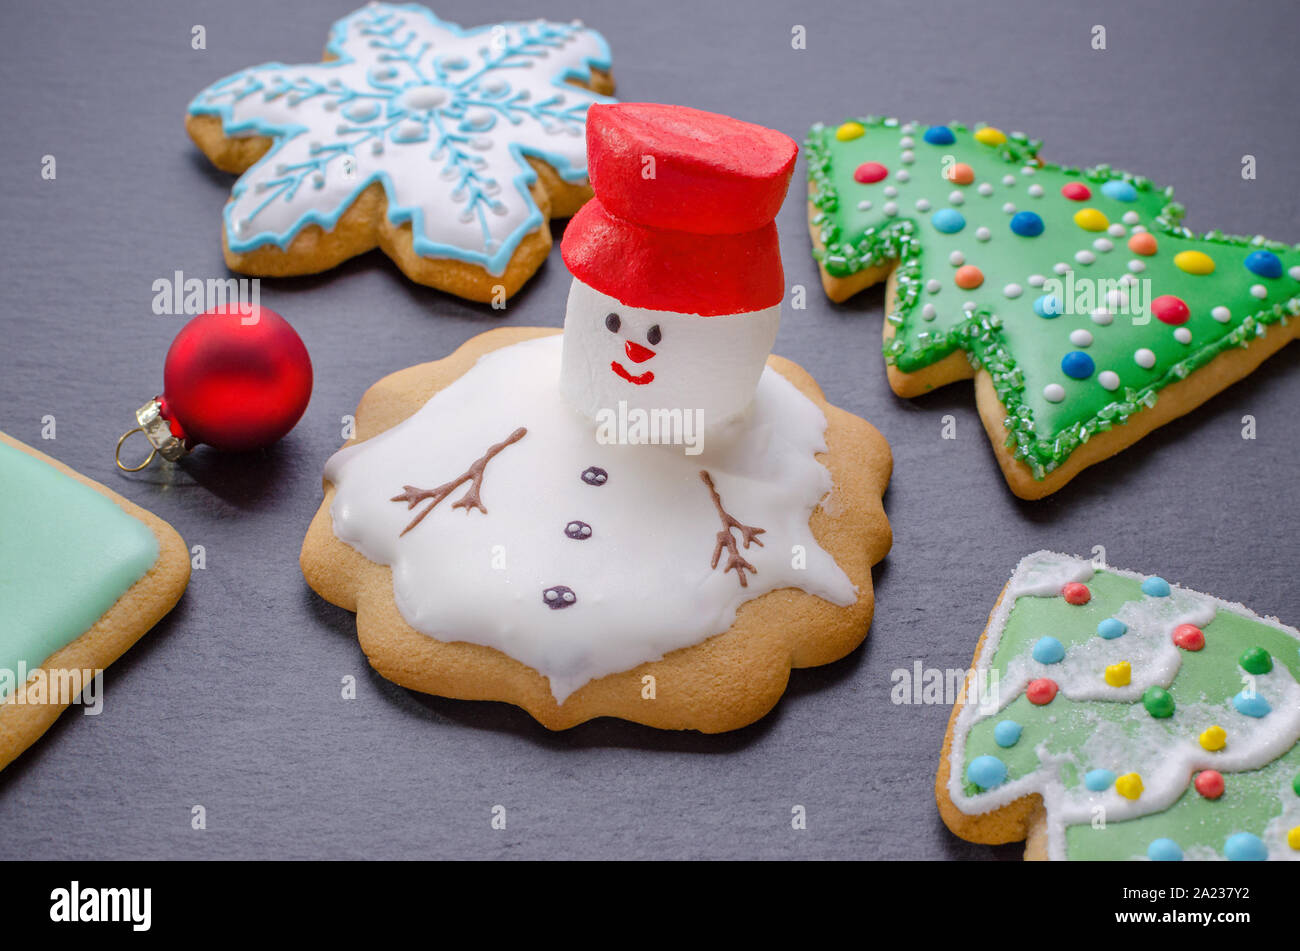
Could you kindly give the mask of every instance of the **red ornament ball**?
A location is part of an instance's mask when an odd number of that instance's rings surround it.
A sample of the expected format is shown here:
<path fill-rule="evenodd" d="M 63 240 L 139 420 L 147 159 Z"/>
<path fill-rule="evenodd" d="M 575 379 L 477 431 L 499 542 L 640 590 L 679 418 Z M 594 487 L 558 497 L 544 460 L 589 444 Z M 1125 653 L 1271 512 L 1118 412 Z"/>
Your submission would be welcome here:
<path fill-rule="evenodd" d="M 1064 197 L 1070 200 L 1077 201 L 1083 201 L 1091 198 L 1091 190 L 1085 185 L 1078 182 L 1073 182 L 1067 184 L 1062 187 L 1061 192 Z"/>
<path fill-rule="evenodd" d="M 1195 652 L 1201 650 L 1205 645 L 1205 638 L 1202 630 L 1191 624 L 1183 624 L 1176 627 L 1173 633 L 1172 638 L 1175 645 L 1182 649 Z"/>
<path fill-rule="evenodd" d="M 1221 797 L 1225 789 L 1225 780 L 1221 773 L 1216 770 L 1208 769 L 1198 773 L 1195 778 L 1194 785 L 1198 793 L 1204 797 L 1213 800 Z"/>
<path fill-rule="evenodd" d="M 866 162 L 859 165 L 854 172 L 854 178 L 857 183 L 870 184 L 878 182 L 887 177 L 888 171 L 885 166 L 877 162 Z"/>
<path fill-rule="evenodd" d="M 1088 603 L 1091 597 L 1090 590 L 1085 584 L 1074 582 L 1065 585 L 1062 590 L 1062 594 L 1067 602 L 1072 605 L 1082 605 Z"/>
<path fill-rule="evenodd" d="M 1026 697 L 1034 705 L 1046 705 L 1054 699 L 1058 691 L 1058 684 L 1049 678 L 1042 678 L 1031 681 L 1026 688 Z"/>
<path fill-rule="evenodd" d="M 1173 325 L 1180 325 L 1187 322 L 1190 317 L 1190 311 L 1187 304 L 1179 297 L 1172 295 L 1162 295 L 1151 301 L 1151 309 L 1157 319 L 1166 324 Z"/>
<path fill-rule="evenodd" d="M 173 435 L 185 441 L 187 448 L 202 443 L 224 451 L 246 451 L 270 445 L 289 432 L 305 411 L 314 381 L 310 359 L 301 338 L 280 315 L 262 306 L 244 310 L 235 305 L 198 315 L 184 326 L 171 345 L 164 366 L 164 393 L 158 398 Z"/>

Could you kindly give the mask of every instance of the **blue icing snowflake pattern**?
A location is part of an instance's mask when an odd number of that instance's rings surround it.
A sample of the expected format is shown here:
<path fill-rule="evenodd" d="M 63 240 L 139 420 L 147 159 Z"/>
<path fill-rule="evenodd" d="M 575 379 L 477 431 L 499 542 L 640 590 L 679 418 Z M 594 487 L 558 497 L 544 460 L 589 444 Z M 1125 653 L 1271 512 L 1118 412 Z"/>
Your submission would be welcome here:
<path fill-rule="evenodd" d="M 529 156 L 547 163 L 568 183 L 586 181 L 585 119 L 590 104 L 614 101 L 575 84 L 611 67 L 608 45 L 599 34 L 580 25 L 541 21 L 504 23 L 467 30 L 441 20 L 423 6 L 374 3 L 338 21 L 331 31 L 325 63 L 296 66 L 274 63 L 243 70 L 208 87 L 189 104 L 190 115 L 219 117 L 226 137 L 269 136 L 273 148 L 241 176 L 224 211 L 227 246 L 238 254 L 272 244 L 284 250 L 305 227 L 314 224 L 329 231 L 365 189 L 378 182 L 385 192 L 390 225 L 410 224 L 413 250 L 422 257 L 465 261 L 500 276 L 524 237 L 540 228 L 545 220 L 528 189 L 537 180 Z"/>

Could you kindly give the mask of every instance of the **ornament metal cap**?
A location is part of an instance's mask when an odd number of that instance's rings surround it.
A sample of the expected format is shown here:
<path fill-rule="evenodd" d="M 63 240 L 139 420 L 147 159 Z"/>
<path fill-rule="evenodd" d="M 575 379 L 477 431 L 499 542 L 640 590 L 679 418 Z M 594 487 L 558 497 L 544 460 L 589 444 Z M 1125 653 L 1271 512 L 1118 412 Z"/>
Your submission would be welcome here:
<path fill-rule="evenodd" d="M 126 472 L 140 471 L 150 464 L 156 455 L 160 455 L 164 460 L 175 461 L 187 454 L 189 450 L 185 445 L 184 441 L 172 434 L 168 422 L 162 415 L 162 405 L 159 399 L 154 398 L 137 410 L 135 414 L 138 426 L 124 433 L 118 440 L 115 455 L 115 460 L 118 467 Z M 121 449 L 128 438 L 137 432 L 143 433 L 153 447 L 147 457 L 136 466 L 126 466 L 120 458 Z"/>

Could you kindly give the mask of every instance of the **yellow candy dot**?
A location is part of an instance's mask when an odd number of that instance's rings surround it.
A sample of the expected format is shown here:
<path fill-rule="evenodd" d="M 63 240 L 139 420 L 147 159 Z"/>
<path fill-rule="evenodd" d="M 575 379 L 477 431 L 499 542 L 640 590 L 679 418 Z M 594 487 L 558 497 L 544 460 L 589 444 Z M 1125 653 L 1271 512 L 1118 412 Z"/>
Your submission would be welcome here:
<path fill-rule="evenodd" d="M 1074 221 L 1081 229 L 1092 232 L 1104 231 L 1108 228 L 1109 222 L 1105 214 L 1094 208 L 1084 208 L 1074 214 Z"/>
<path fill-rule="evenodd" d="M 855 121 L 850 121 L 844 123 L 837 128 L 836 133 L 836 138 L 840 141 L 850 141 L 860 137 L 865 134 L 865 128 L 862 124 Z"/>
<path fill-rule="evenodd" d="M 974 136 L 977 141 L 983 144 L 993 146 L 999 145 L 1006 142 L 1007 136 L 1001 130 L 991 127 L 986 127 L 980 129 L 975 132 Z"/>
<path fill-rule="evenodd" d="M 1175 255 L 1174 260 L 1175 265 L 1186 273 L 1197 275 L 1207 275 L 1213 273 L 1215 269 L 1215 263 L 1211 257 L 1203 252 L 1194 250 L 1181 252 Z"/>
<path fill-rule="evenodd" d="M 1105 667 L 1105 682 L 1111 686 L 1118 687 L 1124 686 L 1129 684 L 1131 680 L 1131 665 L 1126 660 L 1115 664 Z"/>
<path fill-rule="evenodd" d="M 1144 788 L 1140 775 L 1136 773 L 1130 773 L 1120 776 L 1115 783 L 1116 791 L 1125 798 L 1131 800 L 1136 800 L 1142 795 Z"/>
<path fill-rule="evenodd" d="M 1287 840 L 1290 847 L 1295 850 L 1300 850 L 1300 826 L 1296 826 L 1289 830 Z"/>
<path fill-rule="evenodd" d="M 1205 749 L 1209 751 L 1218 751 L 1223 749 L 1226 745 L 1226 731 L 1218 725 L 1214 725 L 1202 732 L 1199 738 L 1200 745 Z"/>

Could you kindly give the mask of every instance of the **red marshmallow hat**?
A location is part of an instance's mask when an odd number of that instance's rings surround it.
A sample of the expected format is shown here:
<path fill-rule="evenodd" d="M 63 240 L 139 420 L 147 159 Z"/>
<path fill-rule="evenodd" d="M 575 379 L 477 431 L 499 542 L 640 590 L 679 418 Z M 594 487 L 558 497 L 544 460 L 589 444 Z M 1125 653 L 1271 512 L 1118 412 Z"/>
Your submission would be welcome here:
<path fill-rule="evenodd" d="M 575 278 L 631 307 L 710 316 L 758 311 L 778 304 L 785 294 L 775 217 L 786 194 L 799 147 L 783 133 L 721 115 L 679 106 L 643 103 L 591 105 L 587 119 L 588 172 L 596 195 L 570 220 L 562 240 L 562 257 Z"/>

